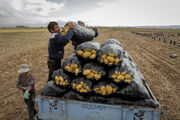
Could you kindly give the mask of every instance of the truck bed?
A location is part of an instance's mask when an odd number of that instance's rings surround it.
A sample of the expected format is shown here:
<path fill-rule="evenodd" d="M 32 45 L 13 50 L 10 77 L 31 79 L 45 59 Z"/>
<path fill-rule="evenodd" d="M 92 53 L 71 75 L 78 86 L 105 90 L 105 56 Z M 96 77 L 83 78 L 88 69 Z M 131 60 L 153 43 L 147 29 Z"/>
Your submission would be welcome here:
<path fill-rule="evenodd" d="M 141 106 L 125 105 L 118 105 L 104 104 L 91 102 L 77 101 L 78 100 L 63 99 L 54 97 L 38 95 L 36 98 L 36 100 L 38 104 L 39 114 L 41 119 L 50 120 L 160 120 L 161 107 L 154 108 Z M 157 101 L 147 84 L 146 85 L 146 86 L 153 100 Z"/>

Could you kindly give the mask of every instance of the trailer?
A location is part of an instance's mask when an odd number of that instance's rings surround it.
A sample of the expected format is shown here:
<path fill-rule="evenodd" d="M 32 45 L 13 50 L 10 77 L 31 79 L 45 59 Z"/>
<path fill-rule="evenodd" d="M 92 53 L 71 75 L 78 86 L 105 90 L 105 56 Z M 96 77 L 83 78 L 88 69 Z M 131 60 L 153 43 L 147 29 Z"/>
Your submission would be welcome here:
<path fill-rule="evenodd" d="M 36 101 L 38 105 L 39 115 L 41 119 L 50 120 L 160 120 L 161 108 L 160 104 L 157 108 L 140 106 L 126 105 L 120 104 L 122 105 L 115 105 L 98 103 L 81 101 L 66 99 L 59 98 L 47 96 L 37 95 L 36 99 L 34 100 Z M 151 97 L 154 101 L 158 103 L 158 102 L 147 84 L 146 83 L 146 88 L 147 88 Z"/>

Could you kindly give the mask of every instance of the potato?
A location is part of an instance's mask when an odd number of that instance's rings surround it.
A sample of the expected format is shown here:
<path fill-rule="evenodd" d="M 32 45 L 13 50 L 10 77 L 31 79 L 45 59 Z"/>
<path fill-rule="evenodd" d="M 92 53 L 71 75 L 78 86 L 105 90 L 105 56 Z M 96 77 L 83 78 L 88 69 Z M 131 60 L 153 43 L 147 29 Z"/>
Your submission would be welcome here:
<path fill-rule="evenodd" d="M 60 82 L 60 85 L 65 85 L 65 82 Z"/>
<path fill-rule="evenodd" d="M 67 65 L 66 65 L 64 69 L 69 72 L 72 72 L 73 71 L 71 67 Z"/>
<path fill-rule="evenodd" d="M 61 76 L 59 76 L 60 83 L 61 82 L 65 81 L 63 80 L 65 79 Z"/>
<path fill-rule="evenodd" d="M 57 81 L 56 79 L 56 85 L 60 84 L 59 83 L 58 79 Z"/>
<path fill-rule="evenodd" d="M 98 80 L 101 78 L 100 74 L 95 74 L 94 77 L 97 81 Z"/>
<path fill-rule="evenodd" d="M 84 88 L 84 93 L 86 93 L 90 90 L 85 89 Z"/>
<path fill-rule="evenodd" d="M 100 92 L 102 95 L 106 95 L 106 90 L 105 86 L 101 86 L 100 88 Z"/>
<path fill-rule="evenodd" d="M 118 72 L 116 70 L 114 74 L 117 75 L 118 75 Z"/>
<path fill-rule="evenodd" d="M 82 87 L 79 91 L 82 93 L 88 92 L 84 89 Z"/>
<path fill-rule="evenodd" d="M 83 71 L 83 75 L 88 75 L 92 72 L 88 69 L 87 69 Z"/>
<path fill-rule="evenodd" d="M 69 66 L 73 69 L 79 68 L 78 67 L 78 65 L 76 64 L 72 64 Z"/>
<path fill-rule="evenodd" d="M 106 90 L 102 90 L 99 92 L 103 95 L 106 95 Z"/>
<path fill-rule="evenodd" d="M 67 85 L 69 84 L 67 80 L 64 81 L 66 86 Z"/>
<path fill-rule="evenodd" d="M 91 68 L 91 72 L 95 74 L 98 73 L 98 72 L 92 69 Z"/>
<path fill-rule="evenodd" d="M 88 58 L 92 59 L 95 59 L 96 55 L 97 54 L 90 54 L 92 55 Z"/>
<path fill-rule="evenodd" d="M 67 25 L 62 29 L 61 34 L 64 35 L 68 32 L 69 28 L 69 25 Z"/>
<path fill-rule="evenodd" d="M 102 55 L 101 57 L 103 60 L 106 59 L 107 55 Z"/>
<path fill-rule="evenodd" d="M 115 61 L 114 57 L 108 56 L 107 59 L 109 63 L 113 63 Z"/>
<path fill-rule="evenodd" d="M 55 76 L 55 80 L 58 81 L 59 81 L 59 77 L 57 76 Z"/>
<path fill-rule="evenodd" d="M 126 83 L 130 83 L 132 81 L 129 79 L 125 79 L 124 82 Z"/>
<path fill-rule="evenodd" d="M 100 92 L 100 89 L 98 88 L 94 88 L 93 90 L 98 93 L 99 90 Z"/>
<path fill-rule="evenodd" d="M 108 85 L 106 87 L 106 91 L 108 95 L 111 94 L 112 94 L 112 86 Z"/>
<path fill-rule="evenodd" d="M 92 53 L 87 51 L 85 52 L 84 52 L 82 56 L 84 57 L 82 58 L 88 58 L 91 54 Z"/>
<path fill-rule="evenodd" d="M 114 78 L 117 78 L 117 75 L 113 74 L 112 77 L 112 78 L 116 79 Z"/>
<path fill-rule="evenodd" d="M 82 87 L 81 83 L 80 85 L 79 83 L 76 87 L 77 90 L 80 90 Z"/>
<path fill-rule="evenodd" d="M 96 54 L 96 51 L 92 49 L 91 52 L 92 54 Z"/>
<path fill-rule="evenodd" d="M 121 75 L 125 76 L 127 73 L 128 72 L 121 72 Z"/>
<path fill-rule="evenodd" d="M 130 74 L 126 74 L 125 77 L 125 79 L 131 79 L 131 75 Z"/>
<path fill-rule="evenodd" d="M 80 84 L 83 85 L 85 84 L 81 81 Z"/>
<path fill-rule="evenodd" d="M 119 63 L 120 59 L 119 58 L 115 58 L 114 62 L 117 64 Z"/>
<path fill-rule="evenodd" d="M 117 78 L 119 80 L 124 80 L 124 76 L 122 75 L 118 75 Z"/>
<path fill-rule="evenodd" d="M 74 82 L 72 85 L 73 90 L 74 89 L 76 88 L 76 84 Z"/>
<path fill-rule="evenodd" d="M 115 57 L 115 54 L 113 53 L 109 53 L 109 51 L 107 55 L 113 57 Z"/>
<path fill-rule="evenodd" d="M 88 79 L 93 79 L 93 76 L 95 75 L 89 74 L 89 75 L 85 77 Z"/>
<path fill-rule="evenodd" d="M 112 88 L 112 92 L 116 92 L 118 90 L 116 88 Z"/>
<path fill-rule="evenodd" d="M 104 63 L 107 64 L 108 64 L 108 60 L 106 59 L 104 59 Z"/>
<path fill-rule="evenodd" d="M 89 91 L 90 89 L 86 84 L 85 89 Z"/>
<path fill-rule="evenodd" d="M 120 83 L 120 80 L 116 78 L 116 79 L 113 80 L 118 83 L 119 81 Z"/>
<path fill-rule="evenodd" d="M 79 69 L 75 69 L 75 72 L 74 70 L 76 77 L 80 71 Z"/>
<path fill-rule="evenodd" d="M 82 56 L 83 55 L 83 51 L 82 50 L 78 50 L 77 53 L 78 55 Z"/>

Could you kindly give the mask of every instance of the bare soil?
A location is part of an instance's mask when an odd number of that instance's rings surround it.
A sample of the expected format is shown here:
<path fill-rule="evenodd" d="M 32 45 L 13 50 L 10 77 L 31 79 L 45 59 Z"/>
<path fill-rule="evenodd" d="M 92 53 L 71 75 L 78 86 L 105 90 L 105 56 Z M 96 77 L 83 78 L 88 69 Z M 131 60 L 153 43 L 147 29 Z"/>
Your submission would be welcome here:
<path fill-rule="evenodd" d="M 0 49 L 0 83 L 0 120 L 26 120 L 28 117 L 26 106 L 23 99 L 22 91 L 17 89 L 16 86 L 18 76 L 17 71 L 22 63 L 26 63 L 30 65 L 33 69 L 32 73 L 36 79 L 35 89 L 38 92 L 43 88 L 46 83 L 48 76 L 47 60 L 48 54 L 47 50 L 49 33 L 46 29 L 31 29 L 0 29 Z M 180 55 L 180 47 L 174 46 L 164 42 L 136 35 L 131 33 L 129 29 L 104 28 L 99 30 L 99 36 L 93 40 L 101 43 L 110 38 L 116 38 L 121 42 L 132 57 L 147 81 L 151 89 L 155 96 L 160 102 L 163 112 L 161 116 L 161 120 L 180 120 Z M 65 48 L 65 52 L 64 59 L 73 53 L 73 47 L 70 42 Z M 177 58 L 170 58 L 169 55 L 172 54 L 177 54 Z"/>

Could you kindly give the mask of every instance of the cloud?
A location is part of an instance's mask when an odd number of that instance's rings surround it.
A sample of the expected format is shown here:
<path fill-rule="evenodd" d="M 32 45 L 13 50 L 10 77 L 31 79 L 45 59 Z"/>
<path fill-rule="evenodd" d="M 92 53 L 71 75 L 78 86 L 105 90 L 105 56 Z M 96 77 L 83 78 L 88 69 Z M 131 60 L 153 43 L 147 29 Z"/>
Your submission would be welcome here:
<path fill-rule="evenodd" d="M 30 11 L 35 14 L 38 14 L 42 16 L 50 16 L 51 14 L 52 13 L 58 11 L 60 11 L 64 6 L 64 4 L 62 3 L 56 3 L 44 0 L 37 0 L 39 1 L 35 0 L 30 0 L 32 1 L 28 0 L 30 1 L 26 1 L 25 8 L 25 10 L 29 12 Z"/>
<path fill-rule="evenodd" d="M 47 24 L 49 19 L 52 19 L 52 13 L 59 11 L 64 7 L 64 4 L 62 3 L 56 3 L 44 0 L 37 0 L 39 1 L 33 0 L 8 0 L 10 1 L 5 0 L 1 0 L 0 3 L 0 27 L 5 26 L 9 26 L 24 25 L 29 25 L 33 26 L 36 25 L 40 26 L 40 24 Z M 54 19 L 58 20 L 57 16 L 55 16 Z"/>
<path fill-rule="evenodd" d="M 67 16 L 68 17 L 76 15 L 80 13 L 84 13 L 88 11 L 90 11 L 105 4 L 110 3 L 110 1 L 108 0 L 7 0 L 1 0 L 0 3 L 0 27 L 5 26 L 27 25 L 33 26 L 43 24 L 47 24 L 50 20 L 59 21 L 63 23 L 64 23 L 64 19 L 65 21 Z M 113 1 L 115 0 L 111 0 L 111 2 Z"/>
<path fill-rule="evenodd" d="M 48 22 L 53 20 L 54 21 L 58 21 L 61 26 L 67 21 L 76 21 L 81 20 L 85 22 L 90 25 L 101 25 L 110 26 L 133 25 L 155 25 L 180 24 L 180 15 L 176 11 L 180 11 L 180 7 L 178 5 L 180 4 L 179 0 L 167 0 L 165 3 L 164 0 L 152 0 L 148 2 L 143 0 L 0 0 L 0 27 L 5 26 L 15 26 L 19 25 L 36 26 L 47 26 Z"/>

